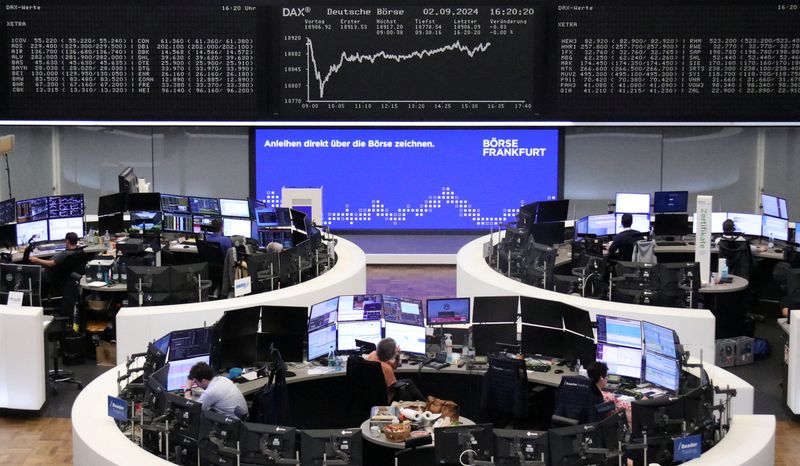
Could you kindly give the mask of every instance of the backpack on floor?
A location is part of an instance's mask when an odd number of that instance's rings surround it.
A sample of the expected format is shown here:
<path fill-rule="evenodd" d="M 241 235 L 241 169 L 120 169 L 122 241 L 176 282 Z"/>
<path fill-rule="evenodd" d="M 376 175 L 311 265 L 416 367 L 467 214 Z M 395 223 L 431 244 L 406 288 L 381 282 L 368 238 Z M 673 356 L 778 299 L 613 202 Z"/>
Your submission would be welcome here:
<path fill-rule="evenodd" d="M 771 351 L 769 343 L 766 339 L 760 338 L 754 338 L 753 347 L 753 356 L 755 360 L 765 359 L 770 356 Z"/>

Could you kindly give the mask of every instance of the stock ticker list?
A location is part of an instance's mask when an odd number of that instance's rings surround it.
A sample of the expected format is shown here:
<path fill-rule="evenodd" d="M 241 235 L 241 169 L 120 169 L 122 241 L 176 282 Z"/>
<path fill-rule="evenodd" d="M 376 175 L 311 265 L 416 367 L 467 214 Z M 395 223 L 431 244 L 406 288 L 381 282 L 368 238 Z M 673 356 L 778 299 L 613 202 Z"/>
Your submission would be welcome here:
<path fill-rule="evenodd" d="M 127 3 L 115 2 L 42 2 L 4 3 L 5 62 L 9 64 L 4 77 L 7 91 L 0 106 L 0 114 L 12 118 L 80 119 L 85 118 L 134 119 L 231 119 L 254 118 L 259 115 L 257 50 L 259 19 L 258 7 L 252 5 L 214 4 L 207 3 L 171 5 L 148 2 Z"/>
<path fill-rule="evenodd" d="M 701 119 L 796 118 L 796 109 L 800 101 L 800 15 L 797 3 L 765 2 L 672 2 L 660 5 L 623 2 L 576 2 L 558 4 L 556 16 L 558 49 L 552 61 L 558 72 L 551 90 L 556 96 L 555 113 L 591 119 L 611 119 L 623 112 L 629 117 L 641 119 Z"/>
<path fill-rule="evenodd" d="M 412 5 L 384 6 L 302 6 L 280 9 L 280 114 L 293 117 L 362 118 L 373 116 L 383 118 L 515 118 L 534 117 L 539 111 L 536 84 L 541 77 L 537 42 L 543 15 L 534 6 L 448 6 L 440 3 L 429 6 Z"/>

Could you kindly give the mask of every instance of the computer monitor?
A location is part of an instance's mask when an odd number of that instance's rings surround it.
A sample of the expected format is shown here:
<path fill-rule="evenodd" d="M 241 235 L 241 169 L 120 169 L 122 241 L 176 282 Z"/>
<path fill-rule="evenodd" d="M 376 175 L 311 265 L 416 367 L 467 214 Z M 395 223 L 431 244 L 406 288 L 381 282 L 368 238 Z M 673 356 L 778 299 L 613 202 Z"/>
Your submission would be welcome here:
<path fill-rule="evenodd" d="M 338 305 L 338 322 L 351 321 L 380 320 L 382 316 L 383 306 L 382 296 L 378 294 L 371 294 L 369 295 L 347 295 L 339 296 Z"/>
<path fill-rule="evenodd" d="M 589 233 L 588 227 L 589 219 L 587 215 L 575 221 L 574 228 L 575 238 L 577 238 L 581 235 L 585 235 Z"/>
<path fill-rule="evenodd" d="M 654 202 L 653 209 L 654 213 L 680 213 L 687 212 L 688 208 L 688 191 L 658 191 L 654 193 Z"/>
<path fill-rule="evenodd" d="M 604 343 L 597 343 L 595 360 L 607 363 L 610 374 L 637 380 L 641 380 L 642 362 L 642 349 L 632 348 Z"/>
<path fill-rule="evenodd" d="M 304 361 L 304 353 L 306 349 L 306 331 L 304 326 L 303 332 L 299 334 L 268 332 L 257 333 L 256 342 L 256 361 L 275 361 L 278 354 L 281 360 L 287 362 L 296 362 L 300 363 Z"/>
<path fill-rule="evenodd" d="M 650 231 L 650 214 L 632 214 L 632 223 L 631 228 L 640 232 L 645 233 Z M 617 213 L 615 218 L 616 226 L 616 233 L 622 232 L 624 228 L 621 223 L 623 214 Z"/>
<path fill-rule="evenodd" d="M 42 241 L 49 241 L 49 235 L 48 220 L 39 220 L 35 221 L 16 224 L 16 231 L 17 243 L 20 245 L 24 245 L 31 242 Z"/>
<path fill-rule="evenodd" d="M 274 208 L 256 208 L 254 214 L 255 221 L 258 227 L 274 227 L 280 225 L 277 213 Z"/>
<path fill-rule="evenodd" d="M 689 224 L 688 216 L 685 214 L 656 214 L 654 217 L 653 228 L 654 234 L 658 236 L 681 236 L 689 234 L 691 231 Z"/>
<path fill-rule="evenodd" d="M 624 346 L 634 348 L 641 349 L 642 337 L 642 322 L 638 320 L 602 315 L 598 314 L 596 317 L 597 327 L 597 338 L 598 342 Z"/>
<path fill-rule="evenodd" d="M 603 453 L 590 453 L 585 450 L 589 448 L 602 448 L 603 443 L 601 430 L 597 428 L 598 423 L 587 424 L 555 428 L 548 430 L 549 457 L 548 464 L 555 466 L 574 466 L 594 464 L 608 464 Z M 619 446 L 613 445 L 609 450 L 617 450 Z M 615 458 L 613 464 L 617 463 Z"/>
<path fill-rule="evenodd" d="M 580 360 L 581 364 L 586 366 L 595 360 L 596 350 L 595 342 L 593 337 L 589 338 L 569 331 L 564 331 L 562 337 L 562 344 L 563 352 L 559 356 L 565 360 L 570 361 L 575 361 Z"/>
<path fill-rule="evenodd" d="M 237 464 L 237 452 L 240 446 L 239 444 L 242 426 L 242 422 L 235 416 L 217 413 L 211 410 L 204 410 L 202 414 L 200 432 L 198 443 L 211 446 L 204 452 L 203 463 L 220 466 Z"/>
<path fill-rule="evenodd" d="M 337 296 L 328 300 L 312 305 L 310 311 L 309 315 L 308 330 L 311 331 L 328 325 L 337 322 L 338 298 Z"/>
<path fill-rule="evenodd" d="M 774 239 L 775 240 L 788 241 L 788 220 L 769 216 L 764 214 L 762 217 L 762 227 L 761 236 Z"/>
<path fill-rule="evenodd" d="M 192 367 L 199 362 L 209 363 L 209 354 L 187 359 L 170 361 L 167 379 L 166 389 L 170 392 L 186 388 L 187 378 Z"/>
<path fill-rule="evenodd" d="M 416 325 L 409 325 L 387 321 L 385 324 L 385 337 L 394 339 L 403 353 L 413 355 L 422 356 L 426 354 L 426 332 L 425 327 Z"/>
<path fill-rule="evenodd" d="M 596 235 L 597 236 L 610 236 L 616 234 L 617 226 L 616 228 L 617 222 L 615 214 L 602 214 L 598 215 L 589 215 L 587 218 L 587 233 Z"/>
<path fill-rule="evenodd" d="M 161 211 L 161 200 L 160 193 L 130 193 L 125 197 L 126 201 L 126 211 Z"/>
<path fill-rule="evenodd" d="M 226 311 L 220 321 L 222 324 L 220 335 L 220 339 L 234 341 L 239 338 L 246 336 L 257 334 L 259 325 L 261 308 L 257 306 L 255 307 L 245 308 Z"/>
<path fill-rule="evenodd" d="M 560 222 L 567 220 L 569 212 L 569 200 L 560 200 L 540 201 L 536 203 L 535 223 Z"/>
<path fill-rule="evenodd" d="M 192 215 L 192 232 L 200 234 L 201 233 L 207 232 L 211 225 L 214 220 L 217 219 L 221 220 L 221 217 L 216 216 L 202 215 Z"/>
<path fill-rule="evenodd" d="M 172 332 L 171 332 L 156 340 L 153 343 L 153 345 L 157 350 L 166 355 L 168 353 Z"/>
<path fill-rule="evenodd" d="M 16 213 L 16 202 L 15 198 L 10 198 L 10 199 L 0 202 L 0 226 L 15 223 L 17 218 Z"/>
<path fill-rule="evenodd" d="M 564 322 L 564 328 L 566 330 L 585 337 L 594 340 L 594 334 L 592 327 L 591 317 L 589 311 L 562 303 L 562 314 Z"/>
<path fill-rule="evenodd" d="M 677 358 L 675 332 L 671 329 L 643 320 L 642 325 L 644 344 L 645 349 L 651 352 L 655 352 L 674 359 Z"/>
<path fill-rule="evenodd" d="M 680 368 L 679 361 L 674 358 L 670 358 L 651 351 L 645 350 L 644 380 L 649 383 L 674 393 L 678 393 L 680 378 Z"/>
<path fill-rule="evenodd" d="M 531 225 L 528 230 L 530 235 L 536 243 L 551 246 L 564 243 L 565 237 L 565 226 L 564 222 L 550 222 L 548 223 L 538 223 Z"/>
<path fill-rule="evenodd" d="M 311 330 L 309 327 L 308 338 L 307 357 L 309 361 L 328 355 L 331 350 L 335 350 L 337 346 L 337 332 L 336 325 L 332 323 L 329 325 Z"/>
<path fill-rule="evenodd" d="M 518 317 L 520 300 L 518 296 L 500 296 L 478 297 L 473 297 L 473 323 L 498 322 L 516 322 Z"/>
<path fill-rule="evenodd" d="M 192 214 L 199 215 L 221 216 L 220 204 L 219 199 L 215 198 L 195 197 L 190 196 L 189 198 L 190 210 Z"/>
<path fill-rule="evenodd" d="M 7 304 L 9 292 L 14 291 L 23 292 L 23 305 L 32 306 L 41 306 L 41 281 L 42 267 L 37 265 L 27 265 L 8 263 L 0 263 L 0 304 Z"/>
<path fill-rule="evenodd" d="M 111 195 L 100 196 L 98 200 L 98 215 L 108 215 L 121 213 L 125 211 L 125 203 L 126 193 L 116 193 Z"/>
<path fill-rule="evenodd" d="M 494 453 L 493 424 L 477 424 L 468 426 L 464 425 L 447 427 L 439 427 L 434 429 L 434 452 L 436 464 L 447 465 L 470 464 L 464 462 L 465 452 L 471 451 L 473 460 L 490 461 Z"/>
<path fill-rule="evenodd" d="M 296 460 L 296 439 L 297 433 L 295 427 L 290 427 L 244 422 L 241 426 L 240 438 L 241 462 L 243 464 L 262 466 L 280 464 L 281 460 Z"/>
<path fill-rule="evenodd" d="M 560 330 L 563 329 L 563 304 L 557 301 L 522 296 L 520 299 L 522 323 L 552 328 Z"/>
<path fill-rule="evenodd" d="M 130 214 L 130 226 L 132 230 L 143 233 L 146 232 L 161 231 L 162 227 L 162 215 L 160 211 L 132 211 Z"/>
<path fill-rule="evenodd" d="M 494 460 L 496 466 L 520 466 L 529 462 L 537 462 L 546 465 L 548 448 L 547 437 L 547 432 L 505 429 L 494 429 L 495 447 L 495 453 Z"/>
<path fill-rule="evenodd" d="M 501 324 L 473 324 L 471 328 L 472 338 L 472 344 L 477 355 L 487 355 L 499 352 L 505 347 L 502 345 L 518 345 L 517 334 L 517 327 L 516 323 L 503 323 Z"/>
<path fill-rule="evenodd" d="M 355 340 L 361 340 L 370 342 L 376 344 L 381 340 L 382 336 L 380 320 L 372 320 L 370 321 L 339 322 L 337 325 L 337 345 L 336 350 L 340 352 L 354 351 L 360 349 L 356 343 Z"/>
<path fill-rule="evenodd" d="M 621 193 L 616 193 L 615 210 L 616 213 L 650 213 L 650 193 Z"/>
<path fill-rule="evenodd" d="M 140 291 L 152 296 L 155 293 L 162 293 L 168 296 L 171 290 L 171 267 L 127 266 L 127 267 L 127 288 L 129 293 L 136 294 Z M 153 297 L 159 298 L 157 295 Z M 145 298 L 145 302 L 149 301 Z"/>
<path fill-rule="evenodd" d="M 682 426 L 679 421 L 685 419 L 684 404 L 680 397 L 668 396 L 652 397 L 631 402 L 631 437 L 637 439 L 641 439 L 643 433 L 653 436 L 664 435 L 672 433 L 680 433 Z M 675 422 L 665 422 L 670 420 Z"/>
<path fill-rule="evenodd" d="M 521 344 L 522 352 L 527 355 L 540 355 L 552 357 L 562 357 L 564 353 L 564 331 L 560 329 L 556 329 L 523 324 L 521 332 Z"/>
<path fill-rule="evenodd" d="M 49 206 L 47 197 L 42 197 L 40 198 L 36 198 L 16 201 L 16 211 L 17 223 L 22 223 L 39 221 L 48 219 L 48 208 Z"/>
<path fill-rule="evenodd" d="M 164 232 L 171 232 L 188 233 L 192 232 L 192 216 L 187 214 L 169 213 L 164 211 L 162 218 L 162 224 Z"/>
<path fill-rule="evenodd" d="M 279 257 L 279 253 L 265 253 L 255 252 L 244 258 L 246 264 L 248 269 L 248 273 L 251 278 L 251 285 L 252 293 L 258 293 L 266 291 L 271 291 L 278 282 L 278 274 L 280 270 Z"/>
<path fill-rule="evenodd" d="M 64 239 L 67 233 L 72 232 L 76 233 L 80 239 L 84 234 L 84 224 L 83 217 L 63 218 L 52 218 L 48 222 L 49 234 L 49 238 L 54 241 Z"/>
<path fill-rule="evenodd" d="M 722 226 L 724 221 L 728 218 L 728 212 L 713 212 L 712 215 L 711 233 L 716 234 L 721 234 L 723 230 Z M 693 221 L 692 232 L 697 235 L 698 223 L 698 218 L 697 213 L 693 213 Z"/>
<path fill-rule="evenodd" d="M 229 199 L 221 198 L 219 200 L 220 212 L 223 217 L 227 217 L 250 218 L 250 209 L 248 200 L 244 199 Z"/>
<path fill-rule="evenodd" d="M 17 246 L 16 228 L 16 224 L 8 224 L 6 225 L 0 225 L 0 247 L 11 248 Z"/>
<path fill-rule="evenodd" d="M 59 218 L 82 217 L 84 216 L 84 194 L 69 194 L 71 195 L 50 196 L 48 199 L 48 215 L 50 219 Z"/>
<path fill-rule="evenodd" d="M 470 298 L 449 298 L 445 299 L 428 299 L 426 303 L 426 321 L 428 325 L 465 324 L 470 323 Z"/>
<path fill-rule="evenodd" d="M 360 429 L 348 429 L 313 430 L 307 429 L 301 430 L 301 438 L 300 461 L 303 466 L 322 466 L 326 464 L 334 464 L 342 466 L 361 466 L 363 454 L 362 447 L 362 437 Z"/>
<path fill-rule="evenodd" d="M 202 420 L 202 404 L 198 401 L 185 398 L 182 393 L 178 395 L 171 393 L 166 393 L 167 404 L 169 409 L 171 410 L 172 418 L 178 420 L 170 426 L 172 433 L 176 433 L 185 438 L 187 438 L 186 442 L 192 445 L 196 445 L 195 441 L 198 437 Z M 176 442 L 180 443 L 181 440 L 179 436 Z"/>
<path fill-rule="evenodd" d="M 265 247 L 272 242 L 276 242 L 282 245 L 284 250 L 293 248 L 294 244 L 292 231 L 285 229 L 263 229 L 259 228 L 258 233 L 258 241 L 261 246 Z"/>
<path fill-rule="evenodd" d="M 190 214 L 189 201 L 188 196 L 168 194 L 160 193 L 160 201 L 161 211 L 165 213 L 186 214 Z"/>
<path fill-rule="evenodd" d="M 738 213 L 728 212 L 726 217 L 734 222 L 735 231 L 744 235 L 755 236 L 761 236 L 762 219 L 761 215 Z"/>
<path fill-rule="evenodd" d="M 231 218 L 223 217 L 223 236 L 241 236 L 247 238 L 252 237 L 252 223 L 249 219 Z"/>
<path fill-rule="evenodd" d="M 111 234 L 120 233 L 126 231 L 126 223 L 124 219 L 124 215 L 121 213 L 116 213 L 118 214 L 106 215 L 98 217 L 98 231 L 103 233 L 107 231 Z"/>
<path fill-rule="evenodd" d="M 390 322 L 421 326 L 425 326 L 424 316 L 422 308 L 422 301 L 414 299 L 383 295 L 383 311 L 385 322 Z"/>
<path fill-rule="evenodd" d="M 786 200 L 782 198 L 762 193 L 761 198 L 762 202 L 763 214 L 769 216 L 786 220 L 788 219 L 788 214 Z"/>
<path fill-rule="evenodd" d="M 168 347 L 168 361 L 176 361 L 195 358 L 210 354 L 212 339 L 212 327 L 202 327 L 200 328 L 174 331 L 164 338 L 169 338 L 166 340 Z M 159 341 L 157 343 L 163 344 L 165 342 Z"/>
<path fill-rule="evenodd" d="M 305 223 L 306 215 L 303 211 L 292 208 L 289 211 L 291 222 L 295 229 L 301 231 L 305 231 Z"/>
<path fill-rule="evenodd" d="M 261 309 L 260 331 L 268 333 L 285 334 L 296 334 L 303 335 L 307 332 L 308 312 L 308 308 L 300 306 L 291 306 L 263 305 Z"/>

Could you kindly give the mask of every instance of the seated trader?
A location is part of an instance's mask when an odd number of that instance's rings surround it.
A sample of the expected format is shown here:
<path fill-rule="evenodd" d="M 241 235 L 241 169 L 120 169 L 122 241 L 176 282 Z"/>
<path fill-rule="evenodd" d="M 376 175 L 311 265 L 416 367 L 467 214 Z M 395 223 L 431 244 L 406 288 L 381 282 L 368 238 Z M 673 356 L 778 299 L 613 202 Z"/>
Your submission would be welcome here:
<path fill-rule="evenodd" d="M 595 394 L 599 393 L 602 398 L 602 402 L 613 402 L 616 409 L 625 409 L 629 426 L 631 423 L 631 406 L 629 402 L 620 400 L 611 392 L 604 390 L 608 382 L 608 367 L 606 363 L 602 362 L 594 361 L 587 368 L 587 373 L 594 386 L 592 390 Z M 595 387 L 598 392 L 594 392 Z"/>
<path fill-rule="evenodd" d="M 196 385 L 204 390 L 198 399 L 202 406 L 203 410 L 244 418 L 248 413 L 248 408 L 244 396 L 236 385 L 226 377 L 214 376 L 211 366 L 204 362 L 197 362 L 190 370 L 187 382 L 187 390 L 184 395 L 188 398 L 192 397 L 191 388 Z"/>
<path fill-rule="evenodd" d="M 405 384 L 401 390 L 396 391 L 393 387 L 397 380 L 393 371 L 400 365 L 400 349 L 393 338 L 385 338 L 380 340 L 375 351 L 371 352 L 367 357 L 368 361 L 380 362 L 384 377 L 387 390 L 388 399 L 390 403 L 393 401 L 403 401 L 424 400 L 423 396 L 412 380 L 402 380 Z"/>
<path fill-rule="evenodd" d="M 228 251 L 233 245 L 230 238 L 222 234 L 223 225 L 221 219 L 215 218 L 210 223 L 208 229 L 209 233 L 206 234 L 205 240 L 208 242 L 213 242 L 218 243 L 220 247 L 222 260 L 226 257 Z"/>
<path fill-rule="evenodd" d="M 624 213 L 621 218 L 621 223 L 623 230 L 616 235 L 608 248 L 608 257 L 617 259 L 623 261 L 631 261 L 633 253 L 634 246 L 636 242 L 642 239 L 643 234 L 640 232 L 631 228 L 633 220 L 631 213 Z"/>
<path fill-rule="evenodd" d="M 725 240 L 741 242 L 749 242 L 749 240 L 740 233 L 735 231 L 736 229 L 734 221 L 730 219 L 726 219 L 722 225 L 723 231 L 723 235 L 715 239 L 715 245 L 718 246 L 721 240 Z M 767 250 L 767 247 L 763 246 L 755 246 L 750 243 L 750 248 L 751 252 L 763 252 Z"/>
<path fill-rule="evenodd" d="M 63 265 L 66 258 L 75 253 L 78 249 L 78 236 L 75 232 L 70 232 L 65 235 L 65 241 L 66 249 L 57 253 L 50 259 L 44 259 L 36 257 L 29 257 L 30 264 L 39 265 L 46 268 L 43 272 L 42 280 L 51 286 L 57 285 L 61 278 L 69 274 L 72 271 L 63 270 Z"/>

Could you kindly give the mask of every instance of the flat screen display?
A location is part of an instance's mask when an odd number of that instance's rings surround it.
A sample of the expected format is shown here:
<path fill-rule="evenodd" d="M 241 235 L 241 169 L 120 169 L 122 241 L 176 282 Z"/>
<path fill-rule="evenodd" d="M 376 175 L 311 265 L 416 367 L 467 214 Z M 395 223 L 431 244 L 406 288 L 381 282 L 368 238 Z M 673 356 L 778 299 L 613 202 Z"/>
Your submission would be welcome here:
<path fill-rule="evenodd" d="M 723 232 L 722 225 L 724 221 L 728 218 L 728 212 L 712 212 L 712 219 L 711 232 L 714 234 L 720 234 Z M 693 221 L 692 232 L 697 235 L 698 222 L 698 218 L 697 213 L 693 213 Z"/>
<path fill-rule="evenodd" d="M 425 326 L 424 317 L 421 300 L 383 295 L 383 311 L 385 321 L 419 326 Z"/>
<path fill-rule="evenodd" d="M 43 196 L 42 198 L 38 198 L 16 201 L 16 209 L 17 223 L 34 222 L 34 221 L 45 220 L 48 218 L 49 207 L 48 198 Z"/>
<path fill-rule="evenodd" d="M 185 214 L 190 213 L 189 202 L 188 196 L 175 195 L 169 194 L 160 194 L 160 203 L 162 212 Z"/>
<path fill-rule="evenodd" d="M 763 215 L 762 218 L 762 229 L 761 236 L 768 238 L 772 238 L 775 240 L 788 241 L 788 220 Z"/>
<path fill-rule="evenodd" d="M 645 360 L 644 377 L 645 381 L 652 384 L 663 388 L 672 392 L 677 392 L 679 387 L 680 373 L 678 360 L 664 356 L 657 353 L 645 350 Z"/>
<path fill-rule="evenodd" d="M 660 191 L 654 193 L 654 200 L 653 211 L 656 213 L 680 213 L 687 212 L 688 204 L 688 191 Z"/>
<path fill-rule="evenodd" d="M 787 203 L 785 199 L 767 194 L 761 194 L 762 202 L 763 214 L 774 217 L 784 219 L 788 219 Z"/>
<path fill-rule="evenodd" d="M 76 217 L 74 218 L 52 218 L 48 221 L 49 231 L 49 238 L 55 241 L 56 240 L 64 239 L 67 233 L 72 232 L 76 233 L 80 239 L 84 236 L 84 224 L 83 217 Z"/>
<path fill-rule="evenodd" d="M 476 230 L 514 220 L 521 206 L 532 202 L 559 199 L 559 129 L 401 129 L 256 129 L 254 135 L 254 197 L 275 205 L 281 204 L 281 186 L 323 186 L 324 223 L 334 229 L 360 230 L 447 229 Z M 391 182 L 381 182 L 376 178 L 353 180 L 358 174 L 391 174 Z M 419 167 L 425 167 L 426 176 L 419 176 Z"/>
<path fill-rule="evenodd" d="M 16 225 L 17 245 L 25 245 L 32 241 L 34 242 L 41 241 L 48 241 L 49 237 L 48 220 L 37 221 L 22 223 L 17 223 Z"/>
<path fill-rule="evenodd" d="M 650 231 L 650 214 L 632 214 L 632 223 L 631 227 L 632 229 L 640 232 L 645 233 Z M 616 233 L 622 232 L 623 228 L 621 223 L 622 215 L 618 213 L 615 220 L 616 222 Z"/>
<path fill-rule="evenodd" d="M 242 236 L 247 238 L 252 237 L 252 223 L 249 219 L 235 218 L 223 218 L 223 235 L 228 237 L 233 236 Z"/>
<path fill-rule="evenodd" d="M 320 303 L 315 304 L 311 307 L 308 326 L 310 332 L 311 331 L 336 322 L 337 320 L 338 296 Z"/>
<path fill-rule="evenodd" d="M 610 236 L 615 234 L 617 227 L 616 228 L 617 223 L 615 214 L 601 214 L 599 215 L 589 215 L 587 218 L 587 233 L 599 236 Z"/>
<path fill-rule="evenodd" d="M 208 215 L 221 216 L 219 199 L 215 198 L 195 197 L 189 197 L 189 200 L 191 213 L 199 215 Z"/>
<path fill-rule="evenodd" d="M 221 219 L 217 216 L 203 215 L 192 215 L 192 233 L 202 233 L 208 229 L 211 225 L 214 219 Z"/>
<path fill-rule="evenodd" d="M 328 354 L 331 349 L 335 350 L 337 341 L 337 333 L 335 324 L 331 324 L 312 331 L 309 326 L 308 339 L 307 357 L 310 362 L 315 359 Z"/>
<path fill-rule="evenodd" d="M 575 221 L 574 229 L 576 235 L 587 234 L 589 233 L 588 228 L 588 216 L 582 218 Z"/>
<path fill-rule="evenodd" d="M 402 352 L 406 354 L 423 355 L 426 353 L 426 339 L 425 328 L 421 326 L 390 322 L 387 321 L 385 325 L 385 337 L 394 339 Z"/>
<path fill-rule="evenodd" d="M 131 229 L 144 232 L 153 231 L 157 231 L 162 229 L 162 215 L 161 211 L 139 211 L 135 212 L 130 212 L 130 221 Z"/>
<path fill-rule="evenodd" d="M 188 233 L 192 231 L 192 216 L 188 214 L 181 214 L 164 212 L 162 218 L 162 223 L 164 231 Z"/>
<path fill-rule="evenodd" d="M 450 299 L 431 299 L 427 300 L 427 321 L 428 325 L 461 324 L 470 323 L 470 298 L 454 298 Z"/>
<path fill-rule="evenodd" d="M 651 352 L 655 352 L 673 358 L 677 358 L 674 334 L 673 330 L 662 326 L 645 321 L 642 321 L 642 327 L 645 349 Z"/>
<path fill-rule="evenodd" d="M 637 348 L 632 348 L 603 343 L 597 343 L 595 360 L 608 364 L 609 373 L 623 377 L 632 378 L 637 380 L 641 378 L 642 362 L 642 350 Z"/>
<path fill-rule="evenodd" d="M 57 218 L 84 217 L 84 198 L 83 194 L 70 194 L 72 195 L 50 196 L 48 199 L 48 215 L 50 219 Z"/>
<path fill-rule="evenodd" d="M 175 391 L 186 387 L 188 375 L 191 369 L 196 363 L 201 362 L 209 363 L 209 355 L 196 357 L 182 360 L 170 361 L 167 379 L 166 391 Z"/>
<path fill-rule="evenodd" d="M 620 193 L 616 193 L 615 210 L 616 213 L 650 213 L 650 193 Z"/>
<path fill-rule="evenodd" d="M 727 212 L 727 218 L 732 220 L 734 223 L 735 231 L 744 235 L 757 236 L 761 235 L 762 215 Z"/>
<path fill-rule="evenodd" d="M 337 341 L 337 351 L 350 351 L 357 350 L 356 339 L 370 342 L 376 344 L 381 340 L 381 323 L 378 319 L 377 321 L 368 321 L 340 322 L 337 324 L 338 328 Z"/>
<path fill-rule="evenodd" d="M 222 198 L 219 200 L 221 215 L 227 217 L 249 218 L 250 216 L 249 202 L 247 200 L 239 199 L 226 199 Z"/>
<path fill-rule="evenodd" d="M 5 201 L 0 202 L 0 225 L 4 225 L 16 222 L 16 202 L 14 198 L 12 198 Z"/>
<path fill-rule="evenodd" d="M 624 346 L 641 349 L 642 332 L 641 321 L 637 320 L 601 315 L 597 314 L 597 336 L 598 342 L 607 343 L 614 345 Z"/>
<path fill-rule="evenodd" d="M 383 305 L 382 296 L 377 293 L 372 295 L 347 295 L 339 297 L 338 306 L 338 321 L 353 321 L 380 320 L 383 312 Z"/>

